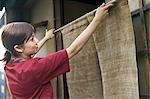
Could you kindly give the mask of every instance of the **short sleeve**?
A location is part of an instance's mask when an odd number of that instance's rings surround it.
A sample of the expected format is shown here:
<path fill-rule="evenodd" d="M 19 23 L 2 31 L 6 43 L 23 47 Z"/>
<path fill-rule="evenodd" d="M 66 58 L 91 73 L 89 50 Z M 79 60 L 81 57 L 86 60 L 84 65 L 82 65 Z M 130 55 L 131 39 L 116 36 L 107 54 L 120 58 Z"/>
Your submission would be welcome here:
<path fill-rule="evenodd" d="M 40 83 L 44 83 L 43 84 L 48 82 L 55 77 L 59 76 L 60 75 L 70 71 L 69 64 L 69 60 L 68 55 L 66 49 L 62 50 L 61 50 L 57 52 L 50 54 L 47 56 L 43 58 L 36 58 L 32 59 L 32 63 L 30 64 L 33 64 L 32 70 L 33 74 L 32 72 L 33 76 L 37 79 L 35 80 L 39 81 Z"/>

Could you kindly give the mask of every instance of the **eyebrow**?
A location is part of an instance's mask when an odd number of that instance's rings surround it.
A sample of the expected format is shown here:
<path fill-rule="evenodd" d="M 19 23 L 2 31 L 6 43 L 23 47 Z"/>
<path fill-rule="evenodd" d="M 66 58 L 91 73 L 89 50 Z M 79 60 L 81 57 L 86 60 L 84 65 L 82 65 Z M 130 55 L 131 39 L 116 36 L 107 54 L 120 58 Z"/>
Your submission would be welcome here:
<path fill-rule="evenodd" d="M 30 39 L 34 37 L 34 34 L 32 34 L 29 38 L 24 41 L 24 43 L 25 43 L 30 40 Z"/>
<path fill-rule="evenodd" d="M 32 35 L 29 39 L 35 38 L 34 37 L 34 35 Z"/>

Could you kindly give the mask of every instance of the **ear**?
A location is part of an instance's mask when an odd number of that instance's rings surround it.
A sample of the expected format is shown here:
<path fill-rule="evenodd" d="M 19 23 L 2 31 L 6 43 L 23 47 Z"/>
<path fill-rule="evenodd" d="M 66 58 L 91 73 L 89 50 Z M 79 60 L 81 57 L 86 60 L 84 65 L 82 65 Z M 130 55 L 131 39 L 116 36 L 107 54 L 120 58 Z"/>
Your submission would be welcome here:
<path fill-rule="evenodd" d="M 23 48 L 18 45 L 15 45 L 14 48 L 16 51 L 20 53 L 23 52 Z"/>

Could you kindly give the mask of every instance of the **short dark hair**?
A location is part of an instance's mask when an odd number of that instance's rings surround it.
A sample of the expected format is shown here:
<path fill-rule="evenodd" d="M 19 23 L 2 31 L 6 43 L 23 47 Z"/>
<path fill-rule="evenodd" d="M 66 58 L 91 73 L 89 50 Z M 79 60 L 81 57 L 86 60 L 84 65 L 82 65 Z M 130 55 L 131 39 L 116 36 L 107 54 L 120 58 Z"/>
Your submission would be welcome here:
<path fill-rule="evenodd" d="M 1 36 L 2 42 L 7 51 L 6 52 L 8 53 L 9 51 L 9 54 L 5 54 L 7 53 L 5 53 L 3 61 L 6 61 L 6 63 L 9 62 L 11 58 L 10 59 L 11 55 L 15 56 L 19 56 L 18 55 L 14 48 L 15 45 L 19 45 L 24 44 L 24 42 L 28 40 L 32 35 L 35 31 L 34 27 L 30 24 L 25 22 L 13 22 L 11 23 L 10 23 L 5 26 L 4 25 L 3 31 Z M 6 57 L 8 57 L 9 55 L 10 57 L 6 59 Z"/>

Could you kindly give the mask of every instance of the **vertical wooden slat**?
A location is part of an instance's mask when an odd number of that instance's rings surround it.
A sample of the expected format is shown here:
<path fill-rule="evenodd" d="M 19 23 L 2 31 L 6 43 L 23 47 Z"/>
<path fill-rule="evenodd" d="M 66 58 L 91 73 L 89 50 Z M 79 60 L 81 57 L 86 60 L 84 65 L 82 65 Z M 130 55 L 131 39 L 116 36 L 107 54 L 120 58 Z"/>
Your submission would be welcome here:
<path fill-rule="evenodd" d="M 150 74 L 149 73 L 150 73 L 150 62 L 149 62 L 150 61 L 149 59 L 149 48 L 148 48 L 148 39 L 150 39 L 148 38 L 149 36 L 148 36 L 148 32 L 146 31 L 146 20 L 145 20 L 145 15 L 144 15 L 144 4 L 143 4 L 143 0 L 139 0 L 139 7 L 140 7 L 140 11 L 139 14 L 140 14 L 140 18 L 141 18 L 141 30 L 143 31 L 141 33 L 142 33 L 143 39 L 144 40 L 145 50 L 141 52 L 139 52 L 137 53 L 139 59 L 139 57 L 146 57 L 144 59 L 143 58 L 139 60 L 138 60 L 138 66 L 139 66 L 139 78 L 142 76 L 141 74 L 145 73 L 145 75 L 146 77 L 145 77 L 146 78 L 144 82 L 142 79 L 139 79 L 139 82 L 142 82 L 142 83 L 140 83 L 139 87 L 140 86 L 140 96 L 142 99 L 143 95 L 145 95 L 146 94 L 147 97 L 149 97 L 147 96 L 147 89 L 149 89 L 149 88 L 144 88 L 144 90 L 142 90 L 143 89 L 143 86 L 149 86 L 149 83 L 148 83 L 149 81 L 148 79 L 149 79 L 149 76 Z M 140 65 L 140 62 L 143 61 L 145 59 L 144 63 L 142 65 Z M 145 68 L 146 68 L 145 71 L 142 71 Z M 143 85 L 143 83 L 146 83 L 146 85 Z M 142 71 L 141 73 L 140 71 Z M 142 81 L 141 80 L 142 80 Z M 144 93 L 143 93 L 144 92 Z"/>
<path fill-rule="evenodd" d="M 54 4 L 54 16 L 55 20 L 54 25 L 55 23 L 55 28 L 57 28 L 61 27 L 64 23 L 63 19 L 64 21 L 63 6 L 63 0 L 53 0 Z M 57 98 L 60 99 L 68 99 L 67 85 L 65 81 L 65 75 L 65 74 L 58 77 L 57 78 Z M 56 33 L 55 36 L 56 47 L 56 51 L 58 51 L 64 48 L 63 47 L 62 35 L 60 31 Z"/>
<path fill-rule="evenodd" d="M 148 45 L 147 38 L 148 40 L 147 36 L 148 38 L 146 31 L 145 21 L 143 7 L 143 0 L 139 0 L 139 5 L 140 11 L 141 23 L 142 23 L 141 27 L 143 31 L 142 34 L 144 39 L 145 45 L 146 52 L 148 49 Z"/>

